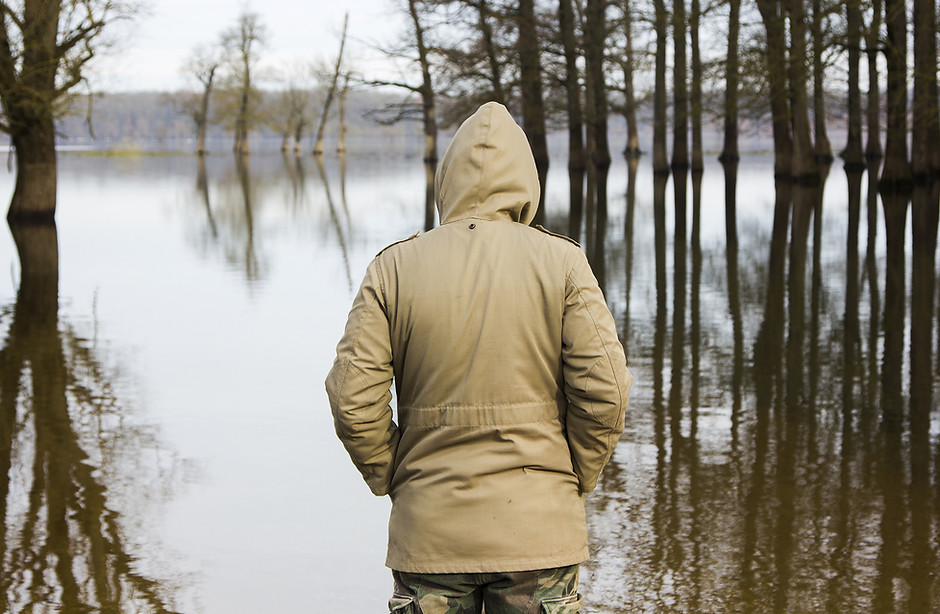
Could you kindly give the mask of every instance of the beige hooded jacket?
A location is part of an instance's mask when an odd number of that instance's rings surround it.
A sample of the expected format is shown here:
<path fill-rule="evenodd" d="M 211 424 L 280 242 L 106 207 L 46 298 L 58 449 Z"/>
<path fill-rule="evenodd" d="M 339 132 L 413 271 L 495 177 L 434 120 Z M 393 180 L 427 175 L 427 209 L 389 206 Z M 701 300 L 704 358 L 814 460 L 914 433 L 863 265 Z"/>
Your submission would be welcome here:
<path fill-rule="evenodd" d="M 559 567 L 588 559 L 584 495 L 593 489 L 624 428 L 624 414 L 632 381 L 612 318 L 582 250 L 571 241 L 529 226 L 539 199 L 537 172 L 526 137 L 503 106 L 488 102 L 462 124 L 441 161 L 435 182 L 441 226 L 419 237 L 389 246 L 371 262 L 351 311 L 326 385 L 339 437 L 375 495 L 391 496 L 387 566 L 402 571 L 424 573 L 504 572 Z M 397 426 L 390 405 L 393 378 L 397 395 Z"/>

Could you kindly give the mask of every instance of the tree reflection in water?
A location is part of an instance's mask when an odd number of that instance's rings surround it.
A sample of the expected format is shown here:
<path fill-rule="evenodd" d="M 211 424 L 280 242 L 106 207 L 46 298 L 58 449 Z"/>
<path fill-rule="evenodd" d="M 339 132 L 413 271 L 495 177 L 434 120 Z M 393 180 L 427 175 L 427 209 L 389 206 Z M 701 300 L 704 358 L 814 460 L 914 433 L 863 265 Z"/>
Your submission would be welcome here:
<path fill-rule="evenodd" d="M 936 401 L 937 370 L 932 353 L 936 307 L 935 235 L 917 238 L 918 229 L 936 227 L 935 217 L 921 223 L 916 215 L 935 215 L 940 202 L 936 186 L 914 194 L 914 244 L 905 244 L 901 216 L 909 204 L 903 195 L 877 195 L 869 181 L 869 223 L 862 225 L 863 173 L 846 171 L 848 207 L 835 213 L 823 211 L 822 196 L 837 179 L 824 172 L 819 186 L 777 182 L 771 235 L 739 235 L 734 222 L 726 225 L 722 268 L 715 267 L 717 250 L 699 251 L 694 230 L 691 245 L 692 278 L 686 281 L 684 265 L 667 268 L 667 239 L 663 201 L 667 179 L 655 177 L 647 230 L 628 217 L 628 272 L 607 271 L 610 279 L 628 279 L 627 296 L 638 297 L 623 311 L 632 319 L 622 326 L 637 381 L 625 437 L 594 498 L 589 499 L 593 557 L 584 567 L 583 587 L 595 612 L 940 612 L 940 493 Z M 652 274 L 654 260 L 656 307 L 644 310 L 637 275 Z M 727 211 L 735 212 L 737 166 L 725 165 Z M 880 251 L 871 207 L 888 217 L 886 247 Z M 910 287 L 905 287 L 905 259 L 913 261 Z M 619 287 L 608 285 L 608 299 L 617 306 Z M 668 275 L 673 275 L 674 300 L 666 301 Z M 647 249 L 649 258 L 633 258 Z"/>
<path fill-rule="evenodd" d="M 0 534 L 0 591 L 5 611 L 124 612 L 172 613 L 166 586 L 139 572 L 122 529 L 122 515 L 110 505 L 106 480 L 113 477 L 121 455 L 153 444 L 153 432 L 128 425 L 126 414 L 111 388 L 106 370 L 90 344 L 58 317 L 58 252 L 56 226 L 21 224 L 11 227 L 21 264 L 21 278 L 14 306 L 4 311 L 2 321 L 8 321 L 0 355 L 0 520 L 4 529 Z"/>

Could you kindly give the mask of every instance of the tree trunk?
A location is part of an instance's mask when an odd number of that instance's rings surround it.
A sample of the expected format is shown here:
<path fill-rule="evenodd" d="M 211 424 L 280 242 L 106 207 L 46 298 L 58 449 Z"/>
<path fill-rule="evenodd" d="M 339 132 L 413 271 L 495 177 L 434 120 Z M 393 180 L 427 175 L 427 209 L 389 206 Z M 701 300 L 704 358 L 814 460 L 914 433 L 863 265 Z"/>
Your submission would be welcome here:
<path fill-rule="evenodd" d="M 606 25 L 605 12 L 606 0 L 588 0 L 586 10 L 585 45 L 585 57 L 586 69 L 590 77 L 588 83 L 593 93 L 591 97 L 593 109 L 589 129 L 591 133 L 594 146 L 591 150 L 591 160 L 595 175 L 595 203 L 598 223 L 606 223 L 607 213 L 607 178 L 611 161 L 607 131 L 608 104 L 604 78 L 604 56 Z M 596 232 L 589 227 L 587 232 Z"/>
<path fill-rule="evenodd" d="M 639 144 L 639 133 L 636 110 L 633 69 L 635 60 L 633 50 L 632 21 L 631 0 L 623 0 L 623 17 L 625 42 L 624 59 L 622 64 L 624 76 L 624 94 L 625 98 L 624 115 L 627 127 L 627 140 L 624 155 L 628 157 L 637 157 L 641 155 L 641 150 Z"/>
<path fill-rule="evenodd" d="M 417 6 L 417 0 L 408 0 L 408 11 L 414 28 L 419 64 L 422 74 L 422 83 L 419 90 L 422 101 L 422 115 L 425 146 L 423 160 L 425 168 L 426 181 L 425 200 L 425 230 L 433 229 L 435 216 L 434 183 L 438 160 L 437 147 L 437 132 L 436 111 L 433 86 L 430 69 L 429 52 L 424 40 L 424 29 L 420 21 Z"/>
<path fill-rule="evenodd" d="M 862 121 L 861 98 L 859 78 L 861 24 L 862 20 L 860 8 L 856 1 L 846 2 L 846 15 L 848 62 L 848 120 L 847 141 L 843 156 L 847 171 L 860 171 L 864 169 L 864 164 L 862 148 Z"/>
<path fill-rule="evenodd" d="M 785 35 L 785 21 L 780 0 L 756 0 L 765 27 L 767 38 L 767 47 L 766 52 L 772 121 L 775 159 L 775 176 L 780 177 L 790 176 L 792 169 L 792 153 L 793 145 L 790 132 L 790 111 L 787 90 L 787 51 Z"/>
<path fill-rule="evenodd" d="M 913 0 L 914 78 L 912 112 L 912 150 L 911 161 L 913 174 L 919 182 L 926 183 L 932 175 L 940 177 L 940 110 L 938 106 L 937 61 L 937 29 L 935 0 Z"/>
<path fill-rule="evenodd" d="M 813 0 L 813 12 L 811 26 L 813 49 L 813 79 L 814 87 L 813 91 L 814 109 L 814 136 L 816 160 L 821 163 L 828 164 L 833 160 L 831 144 L 827 133 L 824 83 L 824 67 L 822 58 L 823 44 L 822 19 L 822 5 L 821 0 Z"/>
<path fill-rule="evenodd" d="M 814 161 L 812 139 L 810 134 L 808 101 L 806 86 L 807 77 L 806 60 L 807 55 L 805 14 L 802 0 L 789 0 L 791 43 L 789 63 L 791 125 L 793 144 L 792 176 L 797 180 L 806 181 L 819 176 Z"/>
<path fill-rule="evenodd" d="M 345 16 L 339 51 L 330 85 L 326 97 L 318 126 L 313 154 L 318 156 L 323 154 L 323 139 L 326 121 L 332 101 L 336 93 L 338 81 L 341 72 L 343 55 L 347 32 L 348 24 L 348 11 Z"/>
<path fill-rule="evenodd" d="M 579 56 L 574 24 L 574 14 L 571 0 L 559 0 L 559 27 L 565 56 L 566 74 L 565 80 L 569 138 L 568 143 L 569 205 L 569 235 L 577 240 L 580 239 L 584 203 L 583 196 L 586 163 L 583 130 L 583 118 L 580 95 L 581 91 L 577 62 Z"/>
<path fill-rule="evenodd" d="M 346 135 L 347 131 L 346 116 L 346 106 L 348 94 L 349 77 L 349 73 L 345 73 L 343 86 L 340 91 L 339 108 L 339 123 L 337 149 L 337 153 L 342 155 L 346 153 Z"/>
<path fill-rule="evenodd" d="M 880 140 L 880 92 L 878 62 L 878 55 L 881 47 L 880 36 L 882 13 L 882 0 L 872 0 L 872 20 L 866 34 L 866 44 L 868 64 L 869 85 L 867 98 L 866 121 L 868 131 L 865 155 L 870 165 L 883 157 L 883 153 Z"/>
<path fill-rule="evenodd" d="M 196 153 L 201 156 L 208 153 L 206 145 L 206 136 L 209 118 L 209 107 L 215 72 L 217 70 L 216 66 L 212 66 L 201 80 L 203 85 L 203 92 L 199 104 L 199 109 L 195 119 L 197 135 L 197 149 Z"/>
<path fill-rule="evenodd" d="M 519 57 L 523 126 L 529 141 L 535 161 L 541 188 L 538 206 L 533 223 L 543 223 L 545 219 L 544 205 L 545 201 L 547 170 L 549 166 L 549 160 L 546 133 L 545 111 L 543 99 L 538 37 L 534 5 L 534 0 L 519 0 L 518 8 L 519 12 L 517 49 Z"/>
<path fill-rule="evenodd" d="M 910 190 L 911 168 L 908 160 L 906 123 L 907 119 L 907 60 L 906 17 L 905 0 L 887 0 L 885 7 L 885 20 L 887 28 L 887 45 L 885 51 L 887 67 L 887 124 L 884 165 L 878 190 Z"/>
<path fill-rule="evenodd" d="M 500 62 L 493 39 L 492 29 L 489 18 L 490 10 L 488 7 L 486 0 L 480 0 L 474 4 L 478 12 L 478 22 L 485 54 L 490 74 L 490 80 L 492 87 L 492 100 L 505 105 L 506 99 L 502 83 Z"/>
<path fill-rule="evenodd" d="M 725 69 L 726 83 L 724 105 L 724 132 L 723 149 L 719 159 L 725 163 L 735 162 L 739 160 L 738 127 L 739 56 L 740 0 L 730 0 L 729 7 L 729 25 L 728 44 Z"/>
<path fill-rule="evenodd" d="M 671 168 L 674 175 L 680 172 L 687 172 L 689 167 L 688 136 L 688 77 L 686 55 L 686 17 L 684 0 L 674 0 L 672 20 L 673 32 L 673 55 L 674 59 L 673 76 L 673 147 Z M 676 214 L 678 222 L 679 208 L 677 202 Z M 681 203 L 683 214 L 685 210 L 685 202 Z"/>
<path fill-rule="evenodd" d="M 47 118 L 37 118 L 29 124 L 32 128 L 14 134 L 12 138 L 17 166 L 15 186 L 7 217 L 10 222 L 53 223 L 56 207 L 57 185 L 57 163 L 53 120 L 50 109 Z"/>
<path fill-rule="evenodd" d="M 692 0 L 690 19 L 690 35 L 692 80 L 690 102 L 692 138 L 691 168 L 693 173 L 701 173 L 704 167 L 703 158 L 703 136 L 702 132 L 703 96 L 702 90 L 703 72 L 700 49 L 700 34 L 699 29 L 701 13 L 700 0 Z M 693 187 L 693 195 L 695 191 Z"/>
<path fill-rule="evenodd" d="M 667 103 L 666 78 L 667 15 L 664 0 L 654 0 L 656 41 L 655 60 L 654 108 L 653 129 L 653 166 L 654 174 L 668 175 L 669 171 L 666 150 L 666 121 Z"/>

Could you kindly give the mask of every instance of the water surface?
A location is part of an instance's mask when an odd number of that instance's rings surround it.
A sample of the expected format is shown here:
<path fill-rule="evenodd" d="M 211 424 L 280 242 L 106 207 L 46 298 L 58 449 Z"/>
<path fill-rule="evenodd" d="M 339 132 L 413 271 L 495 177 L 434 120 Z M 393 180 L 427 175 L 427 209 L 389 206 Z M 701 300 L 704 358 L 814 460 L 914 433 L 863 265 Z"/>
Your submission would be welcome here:
<path fill-rule="evenodd" d="M 388 503 L 371 495 L 334 436 L 323 381 L 365 265 L 385 245 L 422 229 L 423 169 L 419 158 L 351 155 L 343 164 L 260 154 L 241 167 L 230 156 L 109 158 L 63 155 L 60 164 L 56 277 L 20 260 L 11 233 L 0 233 L 0 348 L 0 421 L 4 536 L 0 548 L 7 611 L 81 611 L 84 605 L 111 611 L 227 613 L 328 611 L 361 614 L 382 611 L 392 584 L 383 564 Z M 582 236 L 618 323 L 636 382 L 623 441 L 589 506 L 593 558 L 581 574 L 588 612 L 653 612 L 936 611 L 940 510 L 937 482 L 938 415 L 933 410 L 928 432 L 882 429 L 883 407 L 909 405 L 910 356 L 886 353 L 886 251 L 880 201 L 869 225 L 867 178 L 856 189 L 835 166 L 821 191 L 785 193 L 788 201 L 817 211 L 804 228 L 798 223 L 775 234 L 772 159 L 757 157 L 742 161 L 737 177 L 737 250 L 726 250 L 725 177 L 719 164 L 709 165 L 701 181 L 701 218 L 693 218 L 690 181 L 686 241 L 674 239 L 675 180 L 659 186 L 643 160 L 631 185 L 625 161 L 614 161 L 607 223 L 598 241 Z M 548 181 L 548 225 L 567 230 L 565 163 L 556 161 Z M 861 210 L 853 261 L 849 219 L 853 204 Z M 883 393 L 882 376 L 896 372 L 904 387 Z M 0 194 L 12 192 L 12 175 L 2 176 Z M 908 308 L 900 333 L 912 323 Z"/>

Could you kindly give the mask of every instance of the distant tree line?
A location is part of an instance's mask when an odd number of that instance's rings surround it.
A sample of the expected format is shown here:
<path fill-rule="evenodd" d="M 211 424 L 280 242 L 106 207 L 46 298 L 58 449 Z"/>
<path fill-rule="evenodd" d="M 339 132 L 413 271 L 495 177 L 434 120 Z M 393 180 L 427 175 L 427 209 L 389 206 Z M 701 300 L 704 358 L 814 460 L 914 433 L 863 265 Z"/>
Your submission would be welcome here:
<path fill-rule="evenodd" d="M 183 89 L 171 92 L 151 91 L 103 93 L 76 96 L 71 99 L 67 111 L 55 121 L 58 147 L 73 147 L 116 152 L 163 151 L 194 153 L 198 148 L 192 119 L 182 102 L 193 96 L 192 90 Z M 414 125 L 406 123 L 390 126 L 379 126 L 367 116 L 371 110 L 388 103 L 395 98 L 387 93 L 361 88 L 350 91 L 345 107 L 348 147 L 366 147 L 369 140 L 395 142 L 399 141 L 413 149 L 412 142 L 420 135 Z M 276 151 L 283 146 L 284 135 L 276 122 L 262 122 L 253 128 L 251 138 L 253 151 Z M 212 154 L 228 153 L 232 150 L 233 132 L 225 123 L 209 121 L 202 150 Z M 277 107 L 284 94 L 284 89 L 277 81 L 258 88 L 258 104 L 263 114 Z M 331 113 L 325 128 L 326 148 L 335 147 L 339 138 L 339 113 Z M 313 151 L 315 134 L 308 125 L 303 134 L 305 154 Z M 316 90 L 308 92 L 318 102 Z M 216 110 L 210 107 L 210 118 Z M 293 151 L 293 140 L 288 150 Z"/>

